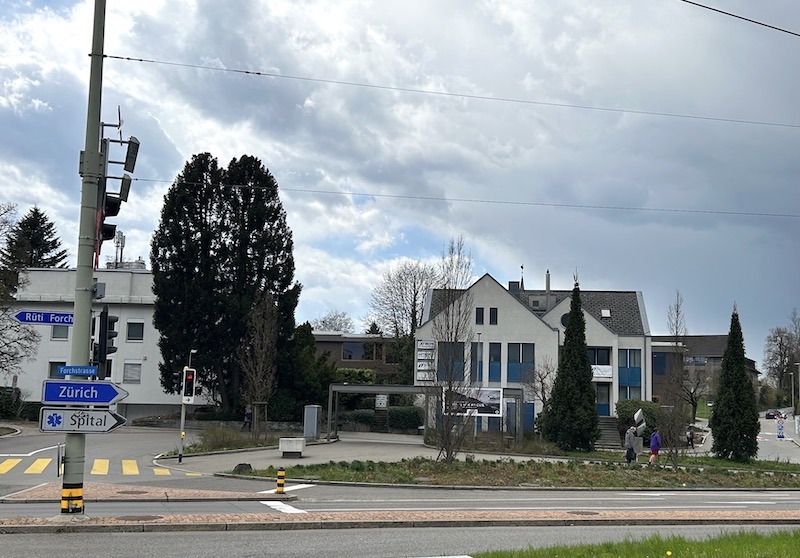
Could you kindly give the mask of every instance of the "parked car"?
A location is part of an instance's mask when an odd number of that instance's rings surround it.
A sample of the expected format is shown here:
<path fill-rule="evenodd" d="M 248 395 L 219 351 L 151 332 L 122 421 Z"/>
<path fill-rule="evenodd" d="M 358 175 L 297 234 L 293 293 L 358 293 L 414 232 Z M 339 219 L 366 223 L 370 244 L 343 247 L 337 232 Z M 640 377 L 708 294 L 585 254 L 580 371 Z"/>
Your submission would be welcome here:
<path fill-rule="evenodd" d="M 765 417 L 767 419 L 777 419 L 784 418 L 784 416 L 782 412 L 778 410 L 770 410 L 766 412 Z"/>

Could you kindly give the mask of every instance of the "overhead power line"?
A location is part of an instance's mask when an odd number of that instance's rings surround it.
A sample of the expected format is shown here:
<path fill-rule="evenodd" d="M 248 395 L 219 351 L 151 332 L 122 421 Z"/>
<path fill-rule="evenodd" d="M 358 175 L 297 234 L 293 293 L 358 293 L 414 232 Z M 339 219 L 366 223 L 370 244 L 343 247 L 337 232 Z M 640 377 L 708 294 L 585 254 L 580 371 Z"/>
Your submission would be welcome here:
<path fill-rule="evenodd" d="M 323 190 L 302 188 L 280 187 L 279 191 L 345 196 L 350 196 L 425 201 L 524 206 L 596 210 L 696 214 L 709 214 L 731 216 L 752 217 L 787 218 L 800 218 L 800 214 L 761 212 L 731 211 L 707 209 L 661 208 L 636 207 L 628 206 L 607 206 L 601 205 L 537 202 L 514 200 L 505 200 L 470 198 L 451 198 L 434 196 L 407 195 Z M 235 184 L 222 185 L 234 188 L 266 188 L 252 185 Z M 173 181 L 153 179 L 134 178 L 135 181 L 168 183 Z M 195 185 L 201 185 L 204 183 L 196 182 L 181 181 L 180 184 Z"/>
<path fill-rule="evenodd" d="M 688 0 L 679 0 L 685 3 L 689 4 L 712 11 L 735 18 L 739 19 L 758 25 L 762 26 L 785 33 L 800 37 L 800 33 L 788 30 L 771 25 L 728 12 Z"/>
<path fill-rule="evenodd" d="M 340 80 L 299 76 L 269 72 L 201 65 L 113 55 L 102 55 L 106 58 L 117 60 L 221 72 L 300 81 L 388 91 L 496 102 L 587 110 L 624 114 L 628 114 L 698 120 L 753 125 L 791 128 L 800 129 L 800 124 L 717 117 L 665 112 L 615 108 L 514 98 L 430 90 L 406 87 L 382 85 Z"/>

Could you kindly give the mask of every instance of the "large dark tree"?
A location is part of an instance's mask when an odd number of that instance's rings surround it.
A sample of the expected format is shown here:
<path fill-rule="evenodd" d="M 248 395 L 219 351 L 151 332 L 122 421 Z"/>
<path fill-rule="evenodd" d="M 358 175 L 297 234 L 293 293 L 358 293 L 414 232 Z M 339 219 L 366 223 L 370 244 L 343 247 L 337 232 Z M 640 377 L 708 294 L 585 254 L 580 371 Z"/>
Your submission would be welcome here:
<path fill-rule="evenodd" d="M 565 329 L 565 338 L 549 403 L 542 416 L 542 430 L 546 439 L 555 443 L 562 449 L 591 451 L 599 436 L 598 418 L 596 408 L 596 392 L 592 382 L 592 370 L 588 355 L 585 337 L 585 319 L 582 311 L 579 286 L 577 278 L 573 289 L 568 323 Z"/>
<path fill-rule="evenodd" d="M 61 242 L 56 233 L 55 226 L 39 208 L 34 206 L 22 219 L 8 230 L 4 244 L 0 250 L 0 274 L 4 292 L 11 294 L 15 292 L 19 283 L 19 271 L 25 268 L 66 268 L 67 251 L 61 248 Z"/>
<path fill-rule="evenodd" d="M 159 345 L 162 355 L 161 382 L 166 392 L 174 392 L 173 374 L 185 364 L 191 347 L 199 351 L 193 359 L 201 385 L 215 396 L 226 412 L 239 405 L 242 386 L 241 366 L 236 356 L 245 342 L 251 308 L 263 294 L 271 295 L 277 307 L 277 331 L 276 348 L 278 356 L 278 386 L 281 382 L 281 358 L 292 358 L 285 350 L 294 328 L 294 313 L 301 287 L 295 282 L 292 238 L 278 194 L 278 184 L 257 158 L 247 156 L 232 160 L 227 169 L 220 168 L 216 159 L 206 152 L 195 156 L 188 162 L 167 193 L 159 225 L 152 243 L 151 261 L 156 299 L 153 322 L 161 334 Z"/>
<path fill-rule="evenodd" d="M 758 451 L 757 435 L 760 430 L 755 388 L 746 371 L 745 352 L 742 332 L 737 309 L 733 309 L 727 346 L 723 355 L 718 387 L 709 424 L 713 437 L 712 452 L 719 457 L 736 461 L 746 461 L 756 456 Z"/>

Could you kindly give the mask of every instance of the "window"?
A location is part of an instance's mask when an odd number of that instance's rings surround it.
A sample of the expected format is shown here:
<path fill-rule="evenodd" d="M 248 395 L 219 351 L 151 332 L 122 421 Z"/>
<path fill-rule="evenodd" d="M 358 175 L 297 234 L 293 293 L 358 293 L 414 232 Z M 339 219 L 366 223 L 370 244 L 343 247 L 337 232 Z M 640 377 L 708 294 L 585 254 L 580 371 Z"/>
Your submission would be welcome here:
<path fill-rule="evenodd" d="M 605 347 L 589 347 L 587 350 L 588 357 L 591 365 L 600 365 L 609 366 L 611 363 L 611 348 Z"/>
<path fill-rule="evenodd" d="M 492 308 L 490 307 L 489 317 L 489 321 L 490 325 L 497 325 L 498 321 L 498 310 L 496 307 Z"/>
<path fill-rule="evenodd" d="M 127 334 L 126 341 L 143 341 L 144 335 L 144 323 L 140 322 L 127 322 Z"/>
<path fill-rule="evenodd" d="M 48 378 L 59 378 L 58 371 L 58 367 L 67 365 L 65 361 L 55 361 L 55 362 L 49 362 Z"/>
<path fill-rule="evenodd" d="M 69 327 L 65 325 L 53 325 L 51 332 L 51 340 L 67 340 L 69 333 Z"/>
<path fill-rule="evenodd" d="M 618 352 L 618 364 L 619 368 L 641 368 L 641 349 L 620 349 Z"/>
<path fill-rule="evenodd" d="M 353 360 L 364 361 L 383 360 L 383 344 L 374 342 L 346 342 L 342 344 L 342 360 Z"/>
<path fill-rule="evenodd" d="M 507 378 L 509 382 L 520 382 L 531 374 L 533 370 L 534 364 L 534 343 L 508 343 L 508 351 Z"/>
<path fill-rule="evenodd" d="M 465 353 L 464 342 L 439 342 L 438 347 L 437 380 L 445 382 L 462 382 L 464 379 Z"/>
<path fill-rule="evenodd" d="M 123 366 L 123 376 L 122 383 L 133 384 L 141 384 L 141 376 L 142 364 L 139 362 L 125 362 Z"/>
<path fill-rule="evenodd" d="M 484 323 L 484 308 L 482 307 L 476 307 L 476 317 L 475 321 L 476 325 L 483 325 Z"/>
<path fill-rule="evenodd" d="M 489 375 L 488 380 L 491 382 L 501 382 L 501 350 L 502 344 L 500 343 L 489 343 Z"/>
<path fill-rule="evenodd" d="M 478 342 L 473 342 L 471 345 L 471 358 L 470 362 L 471 378 L 473 382 L 483 382 L 483 344 Z"/>

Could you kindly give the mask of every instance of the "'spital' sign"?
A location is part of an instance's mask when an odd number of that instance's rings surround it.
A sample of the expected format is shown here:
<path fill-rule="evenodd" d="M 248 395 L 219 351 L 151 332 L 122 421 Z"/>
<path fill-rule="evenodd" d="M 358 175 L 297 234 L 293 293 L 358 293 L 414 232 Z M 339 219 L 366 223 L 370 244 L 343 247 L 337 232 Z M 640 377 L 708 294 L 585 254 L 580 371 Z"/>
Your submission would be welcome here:
<path fill-rule="evenodd" d="M 126 423 L 126 418 L 116 413 L 106 409 L 56 408 L 43 407 L 40 412 L 40 430 L 47 432 L 99 433 L 108 432 Z"/>

